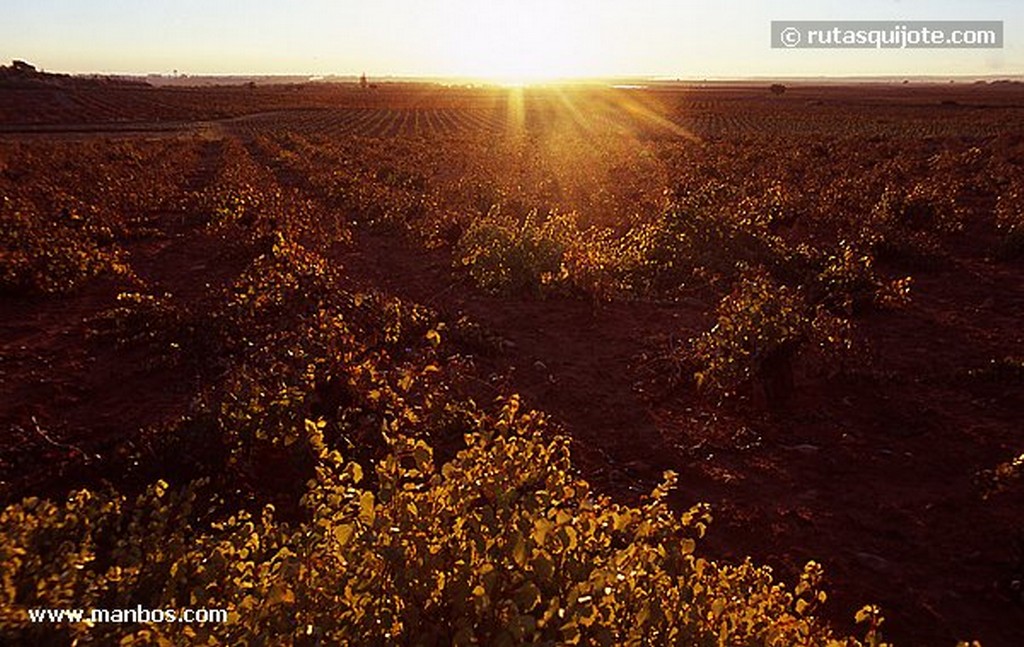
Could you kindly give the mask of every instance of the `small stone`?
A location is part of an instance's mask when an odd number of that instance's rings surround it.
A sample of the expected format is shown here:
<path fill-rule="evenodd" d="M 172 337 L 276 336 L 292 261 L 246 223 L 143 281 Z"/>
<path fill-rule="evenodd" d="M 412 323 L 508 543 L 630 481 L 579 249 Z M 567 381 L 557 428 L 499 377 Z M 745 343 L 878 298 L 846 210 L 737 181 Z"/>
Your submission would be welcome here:
<path fill-rule="evenodd" d="M 813 455 L 820 451 L 821 448 L 812 444 L 804 443 L 786 447 L 786 449 L 806 455 Z"/>
<path fill-rule="evenodd" d="M 863 566 L 871 570 L 881 574 L 891 574 L 893 569 L 891 563 L 887 560 L 875 554 L 864 552 L 856 552 L 855 556 L 858 562 Z"/>

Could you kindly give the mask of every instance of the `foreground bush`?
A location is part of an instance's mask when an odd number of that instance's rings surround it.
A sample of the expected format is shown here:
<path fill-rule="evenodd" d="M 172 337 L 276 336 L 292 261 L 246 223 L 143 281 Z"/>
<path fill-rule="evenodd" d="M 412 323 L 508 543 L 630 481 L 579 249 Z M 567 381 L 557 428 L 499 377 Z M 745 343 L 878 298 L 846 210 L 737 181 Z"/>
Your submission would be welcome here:
<path fill-rule="evenodd" d="M 131 274 L 114 246 L 99 244 L 110 235 L 100 227 L 90 225 L 75 214 L 64 213 L 48 218 L 28 210 L 17 210 L 6 199 L 0 203 L 0 293 L 23 294 L 48 294 L 70 292 L 92 278 L 104 273 L 127 275 Z"/>
<path fill-rule="evenodd" d="M 543 417 L 521 412 L 514 396 L 493 416 L 480 415 L 478 429 L 466 436 L 466 448 L 437 471 L 427 444 L 398 437 L 372 476 L 325 446 L 319 423 L 306 422 L 306 439 L 318 466 L 303 501 L 309 519 L 295 526 L 278 521 L 269 505 L 258 519 L 244 513 L 210 524 L 200 482 L 174 493 L 162 481 L 133 501 L 113 493 L 76 492 L 63 503 L 27 499 L 0 514 L 0 557 L 5 565 L 0 593 L 0 634 L 8 644 L 34 644 L 54 638 L 88 644 L 387 644 L 810 645 L 860 645 L 855 639 L 837 639 L 815 612 L 827 596 L 820 590 L 821 568 L 809 563 L 794 589 L 776 582 L 767 566 L 719 564 L 700 557 L 696 546 L 710 519 L 706 506 L 697 506 L 680 516 L 671 511 L 665 499 L 675 477 L 671 474 L 639 507 L 621 506 L 591 492 L 587 483 L 572 475 L 567 439 L 545 437 Z M 227 624 L 79 625 L 61 627 L 28 623 L 26 609 L 36 607 L 154 608 L 217 607 L 231 610 Z M 868 644 L 878 644 L 877 611 L 869 607 L 857 615 L 870 623 Z"/>
<path fill-rule="evenodd" d="M 497 209 L 472 224 L 459 240 L 458 247 L 459 262 L 468 268 L 471 276 L 482 287 L 493 292 L 506 294 L 540 290 L 541 286 L 550 285 L 558 279 L 563 257 L 568 245 L 567 239 L 572 237 L 571 220 L 555 217 L 542 218 L 534 211 L 520 220 Z"/>
<path fill-rule="evenodd" d="M 846 320 L 829 313 L 823 308 L 812 308 L 806 301 L 802 292 L 777 282 L 764 271 L 749 271 L 718 304 L 716 325 L 691 342 L 691 361 L 698 367 L 694 377 L 698 386 L 727 396 L 754 382 L 760 384 L 770 405 L 782 404 L 793 391 L 793 364 L 798 355 L 811 349 L 823 356 L 835 356 L 850 346 Z"/>
<path fill-rule="evenodd" d="M 890 188 L 885 190 L 862 223 L 859 243 L 872 250 L 879 258 L 908 261 L 918 264 L 933 264 L 943 256 L 942 237 L 963 230 L 963 212 L 947 187 L 930 185 L 916 185 L 907 190 Z"/>

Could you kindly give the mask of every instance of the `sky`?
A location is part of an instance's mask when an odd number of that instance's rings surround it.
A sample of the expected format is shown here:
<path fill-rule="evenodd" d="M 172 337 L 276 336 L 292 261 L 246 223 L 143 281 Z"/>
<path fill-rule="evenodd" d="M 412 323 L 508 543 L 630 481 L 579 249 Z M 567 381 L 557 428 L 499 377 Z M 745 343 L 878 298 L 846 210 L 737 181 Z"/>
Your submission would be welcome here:
<path fill-rule="evenodd" d="M 502 3 L 483 0 L 280 0 L 5 0 L 0 21 L 0 61 L 23 59 L 48 71 L 78 73 L 286 74 L 457 77 L 513 79 L 589 76 L 638 76 L 680 78 L 732 78 L 756 76 L 1024 75 L 1024 4 L 1018 0 L 828 0 L 814 2 L 737 0 L 508 0 Z M 1004 20 L 1005 47 L 997 50 L 790 50 L 769 48 L 770 20 Z"/>

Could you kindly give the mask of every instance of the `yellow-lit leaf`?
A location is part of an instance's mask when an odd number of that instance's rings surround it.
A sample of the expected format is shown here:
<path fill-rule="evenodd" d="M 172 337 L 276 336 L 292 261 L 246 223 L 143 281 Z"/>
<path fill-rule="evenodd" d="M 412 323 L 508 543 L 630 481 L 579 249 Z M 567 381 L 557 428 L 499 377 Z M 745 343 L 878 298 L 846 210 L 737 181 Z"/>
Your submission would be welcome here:
<path fill-rule="evenodd" d="M 359 520 L 368 525 L 372 525 L 375 519 L 374 496 L 372 492 L 364 492 L 360 495 L 359 506 L 360 510 L 359 515 Z"/>
<path fill-rule="evenodd" d="M 349 524 L 341 524 L 334 527 L 333 533 L 339 545 L 344 546 L 349 542 L 354 532 L 354 527 Z"/>
<path fill-rule="evenodd" d="M 270 606 L 274 606 L 280 604 L 289 604 L 294 603 L 295 599 L 293 591 L 287 586 L 283 584 L 275 584 L 270 591 L 267 600 L 267 604 Z"/>

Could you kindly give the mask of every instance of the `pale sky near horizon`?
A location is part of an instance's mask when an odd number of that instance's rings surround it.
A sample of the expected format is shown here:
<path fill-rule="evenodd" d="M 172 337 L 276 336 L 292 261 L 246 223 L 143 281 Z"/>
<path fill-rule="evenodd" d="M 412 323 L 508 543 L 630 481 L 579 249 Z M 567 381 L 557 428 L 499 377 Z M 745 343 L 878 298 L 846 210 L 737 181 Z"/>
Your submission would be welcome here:
<path fill-rule="evenodd" d="M 507 78 L 539 76 L 654 76 L 696 78 L 759 76 L 962 75 L 1024 75 L 1024 4 L 1016 0 L 883 0 L 799 2 L 664 0 L 575 1 L 571 0 L 455 0 L 295 1 L 159 0 L 9 0 L 0 20 L 0 61 L 22 59 L 53 72 L 229 74 L 349 74 Z M 770 20 L 1004 20 L 1004 48 L 992 50 L 774 50 L 769 48 Z"/>

